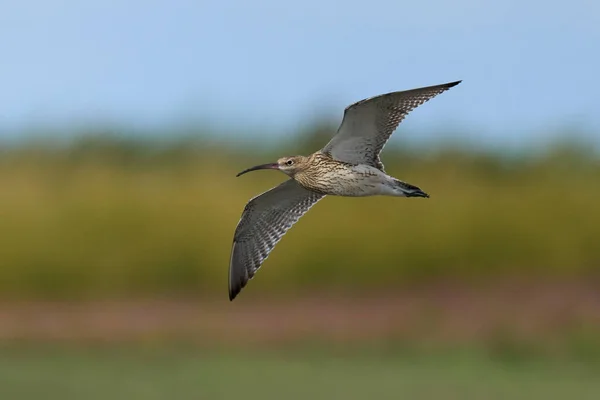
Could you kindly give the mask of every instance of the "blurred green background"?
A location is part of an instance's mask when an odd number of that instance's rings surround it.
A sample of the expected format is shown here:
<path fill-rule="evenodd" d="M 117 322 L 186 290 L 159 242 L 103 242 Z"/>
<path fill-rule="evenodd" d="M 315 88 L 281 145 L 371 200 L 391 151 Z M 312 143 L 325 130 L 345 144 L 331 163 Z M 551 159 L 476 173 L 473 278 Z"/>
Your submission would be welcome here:
<path fill-rule="evenodd" d="M 299 3 L 226 1 L 72 2 L 22 0 L 0 7 L 0 399 L 333 399 L 414 399 L 600 399 L 600 135 L 598 3 L 581 0 L 559 3 L 536 0 L 528 2 L 400 2 L 388 0 L 332 2 L 311 0 Z M 388 174 L 424 189 L 432 198 L 326 198 L 309 211 L 281 240 L 254 278 L 233 302 L 228 301 L 228 267 L 233 233 L 247 201 L 288 178 L 270 170 L 234 177 L 242 169 L 287 155 L 308 154 L 322 147 L 335 133 L 345 106 L 369 96 L 463 79 L 462 83 L 410 113 L 381 154 Z"/>
<path fill-rule="evenodd" d="M 385 151 L 387 171 L 430 192 L 431 199 L 361 198 L 354 199 L 329 197 L 311 210 L 281 241 L 256 276 L 232 304 L 227 299 L 228 260 L 233 232 L 247 199 L 287 178 L 279 173 L 259 172 L 236 179 L 236 171 L 296 150 L 302 154 L 334 133 L 317 127 L 299 135 L 299 139 L 265 151 L 213 141 L 176 140 L 169 143 L 119 139 L 110 134 L 85 136 L 63 145 L 33 141 L 3 148 L 0 166 L 1 253 L 0 360 L 0 392 L 3 398 L 198 398 L 226 398 L 249 394 L 269 398 L 343 397 L 359 399 L 374 393 L 383 398 L 397 398 L 399 391 L 411 397 L 434 398 L 448 394 L 453 398 L 595 398 L 600 392 L 600 294 L 598 290 L 600 215 L 597 201 L 600 189 L 600 157 L 583 146 L 558 144 L 524 155 L 445 148 L 429 152 L 402 151 L 393 145 Z"/>
<path fill-rule="evenodd" d="M 164 144 L 132 140 L 124 142 L 108 135 L 85 137 L 63 147 L 30 143 L 4 150 L 0 170 L 2 225 L 0 229 L 1 252 L 0 288 L 4 298 L 51 298 L 70 299 L 186 293 L 191 295 L 224 296 L 232 234 L 248 199 L 287 179 L 282 173 L 258 172 L 236 179 L 235 174 L 248 166 L 268 162 L 293 151 L 306 155 L 323 145 L 334 132 L 320 129 L 303 133 L 302 139 L 265 151 L 215 143 L 186 141 Z M 278 245 L 241 300 L 277 292 L 278 296 L 309 290 L 350 290 L 387 291 L 423 280 L 494 278 L 508 275 L 558 278 L 588 277 L 598 271 L 600 226 L 600 184 L 600 159 L 583 146 L 558 144 L 533 154 L 508 156 L 491 153 L 445 149 L 428 152 L 402 152 L 392 145 L 384 154 L 387 173 L 419 186 L 432 195 L 430 199 L 356 198 L 328 197 L 303 218 Z"/>

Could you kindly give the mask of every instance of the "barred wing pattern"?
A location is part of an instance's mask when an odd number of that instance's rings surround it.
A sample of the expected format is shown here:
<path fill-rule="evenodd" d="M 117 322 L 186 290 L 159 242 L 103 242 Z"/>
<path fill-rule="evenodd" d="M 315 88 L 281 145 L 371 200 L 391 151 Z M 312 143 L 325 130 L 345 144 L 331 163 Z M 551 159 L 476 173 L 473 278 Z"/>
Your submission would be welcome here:
<path fill-rule="evenodd" d="M 293 179 L 289 180 L 251 199 L 246 205 L 241 218 L 236 228 L 231 254 L 229 274 L 229 296 L 232 301 L 247 283 L 251 279 L 277 243 L 288 230 L 317 202 L 326 195 L 321 194 L 305 189 Z"/>
<path fill-rule="evenodd" d="M 348 106 L 345 110 L 342 122 L 336 134 L 321 151 L 337 160 L 355 164 L 367 164 L 384 171 L 384 167 L 379 157 L 380 152 L 400 123 L 411 111 L 439 94 L 460 83 L 460 81 L 444 84 L 385 94 L 363 100 Z"/>

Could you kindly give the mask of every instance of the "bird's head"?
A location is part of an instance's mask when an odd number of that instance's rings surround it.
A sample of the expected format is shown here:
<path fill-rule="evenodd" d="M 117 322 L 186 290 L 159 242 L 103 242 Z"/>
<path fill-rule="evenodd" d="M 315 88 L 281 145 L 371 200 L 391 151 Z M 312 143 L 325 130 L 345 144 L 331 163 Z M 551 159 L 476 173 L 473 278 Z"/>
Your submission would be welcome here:
<path fill-rule="evenodd" d="M 281 171 L 290 176 L 292 176 L 298 171 L 304 168 L 307 162 L 307 157 L 301 156 L 286 156 L 278 159 L 276 163 L 269 163 L 255 166 L 247 169 L 237 174 L 236 176 L 239 176 L 248 172 L 263 169 L 273 169 Z"/>

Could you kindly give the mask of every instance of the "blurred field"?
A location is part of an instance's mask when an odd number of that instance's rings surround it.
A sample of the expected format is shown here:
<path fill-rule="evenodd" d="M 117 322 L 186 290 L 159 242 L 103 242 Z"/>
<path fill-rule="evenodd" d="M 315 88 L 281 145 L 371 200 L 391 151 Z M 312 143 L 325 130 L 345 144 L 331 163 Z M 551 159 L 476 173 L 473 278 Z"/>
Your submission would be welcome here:
<path fill-rule="evenodd" d="M 281 173 L 260 172 L 235 179 L 235 173 L 244 168 L 289 153 L 288 146 L 242 155 L 240 148 L 178 143 L 166 146 L 91 140 L 64 147 L 36 145 L 5 149 L 0 160 L 0 291 L 3 298 L 83 298 L 154 295 L 161 293 L 225 296 L 229 254 L 233 230 L 248 199 L 286 179 Z M 448 277 L 474 280 L 502 275 L 557 277 L 598 275 L 600 258 L 600 206 L 600 162 L 598 156 L 561 149 L 526 157 L 497 155 L 449 150 L 414 157 L 390 148 L 383 157 L 389 173 L 419 186 L 432 195 L 430 199 L 369 198 L 364 199 L 328 198 L 318 204 L 285 236 L 243 295 L 246 299 L 256 293 L 289 293 L 307 290 L 371 290 L 409 285 L 419 281 Z"/>
<path fill-rule="evenodd" d="M 557 4 L 493 4 L 461 10 L 456 2 L 436 6 L 393 2 L 302 5 L 293 9 L 283 4 L 222 5 L 217 2 L 124 2 L 117 4 L 87 1 L 61 8 L 59 2 L 13 3 L 1 8 L 2 106 L 0 114 L 0 400 L 304 399 L 499 400 L 600 399 L 600 137 L 598 89 L 598 27 L 591 1 Z M 289 178 L 279 172 L 261 171 L 235 178 L 238 171 L 288 155 L 309 154 L 327 143 L 339 125 L 345 104 L 381 93 L 457 80 L 465 83 L 411 113 L 386 145 L 381 158 L 389 174 L 425 190 L 432 198 L 327 198 L 316 205 L 280 241 L 249 285 L 230 303 L 228 296 L 228 266 L 234 229 L 248 200 Z M 416 98 L 386 109 L 413 108 L 424 99 Z M 377 118 L 377 127 L 394 123 Z"/>
<path fill-rule="evenodd" d="M 472 353 L 429 358 L 421 358 L 368 355 L 341 356 L 325 352 L 308 351 L 287 353 L 246 351 L 241 353 L 207 353 L 174 349 L 169 350 L 119 349 L 46 349 L 42 347 L 17 351 L 0 351 L 0 397 L 7 399 L 123 399 L 162 399 L 166 398 L 189 399 L 207 398 L 214 399 L 236 398 L 261 399 L 329 399 L 333 398 L 362 399 L 375 396 L 382 399 L 414 398 L 445 399 L 597 399 L 600 392 L 599 370 L 597 366 L 583 366 L 577 363 L 499 362 Z"/>
<path fill-rule="evenodd" d="M 352 349 L 356 347 L 395 348 L 425 352 L 457 347 L 477 348 L 495 357 L 538 356 L 600 361 L 600 293 L 597 280 L 544 281 L 539 279 L 520 282 L 512 278 L 483 283 L 475 287 L 460 282 L 416 285 L 392 292 L 363 294 L 304 293 L 294 296 L 251 296 L 243 301 L 230 303 L 227 298 L 197 299 L 154 298 L 133 300 L 59 301 L 5 301 L 0 304 L 0 343 L 43 343 L 120 345 L 130 343 L 161 344 L 180 342 L 203 348 L 263 348 L 268 350 L 275 346 L 293 347 L 317 343 L 326 344 L 329 349 Z"/>
<path fill-rule="evenodd" d="M 0 398 L 98 399 L 219 398 L 378 398 L 521 399 L 599 398 L 600 348 L 600 206 L 600 157 L 584 148 L 559 146 L 529 154 L 502 154 L 449 148 L 417 154 L 388 147 L 383 157 L 388 172 L 429 192 L 431 199 L 368 198 L 364 199 L 328 198 L 318 204 L 284 237 L 251 283 L 232 304 L 227 299 L 227 272 L 233 230 L 248 199 L 286 179 L 282 174 L 263 172 L 235 178 L 239 170 L 286 154 L 307 153 L 321 144 L 311 136 L 303 143 L 280 143 L 267 150 L 198 142 L 154 143 L 95 138 L 65 144 L 37 142 L 1 149 L 0 167 Z"/>

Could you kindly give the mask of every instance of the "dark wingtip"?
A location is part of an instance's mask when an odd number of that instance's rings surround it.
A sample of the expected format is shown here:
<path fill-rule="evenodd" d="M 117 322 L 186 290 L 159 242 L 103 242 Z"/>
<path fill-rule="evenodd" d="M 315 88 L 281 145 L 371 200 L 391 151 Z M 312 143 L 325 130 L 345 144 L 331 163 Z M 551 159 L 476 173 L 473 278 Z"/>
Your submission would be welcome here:
<path fill-rule="evenodd" d="M 229 285 L 229 298 L 230 302 L 234 300 L 245 286 L 247 281 L 246 280 L 242 280 Z"/>
<path fill-rule="evenodd" d="M 462 81 L 463 80 L 459 80 L 457 81 L 451 82 L 446 84 L 447 87 L 450 88 L 455 86 L 461 83 Z"/>
<path fill-rule="evenodd" d="M 241 286 L 242 286 L 239 282 L 235 282 L 235 283 L 230 282 L 229 287 L 229 300 L 232 301 L 233 301 L 240 292 L 241 290 Z"/>
<path fill-rule="evenodd" d="M 240 278 L 230 266 L 230 272 L 228 288 L 229 290 L 229 301 L 233 301 L 240 292 L 243 286 L 243 282 Z M 235 242 L 234 245 L 235 247 Z"/>
<path fill-rule="evenodd" d="M 228 286 L 229 292 L 229 298 L 230 302 L 234 300 L 238 295 L 241 291 L 246 285 L 248 280 L 247 273 L 244 269 L 240 269 L 240 265 L 236 267 L 235 263 L 236 247 L 237 243 L 234 239 L 232 247 L 229 270 L 229 282 Z"/>

